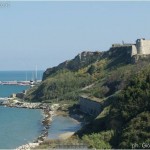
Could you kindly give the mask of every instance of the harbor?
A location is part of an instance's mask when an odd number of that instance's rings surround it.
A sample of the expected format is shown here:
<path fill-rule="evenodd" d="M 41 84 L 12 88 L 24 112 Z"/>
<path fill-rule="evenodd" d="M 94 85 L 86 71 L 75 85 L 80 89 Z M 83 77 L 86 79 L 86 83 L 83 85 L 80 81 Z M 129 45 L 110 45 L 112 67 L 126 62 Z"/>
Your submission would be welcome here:
<path fill-rule="evenodd" d="M 33 86 L 40 83 L 42 81 L 40 80 L 35 81 L 29 80 L 31 81 L 0 81 L 0 85 L 15 85 L 28 86 Z"/>

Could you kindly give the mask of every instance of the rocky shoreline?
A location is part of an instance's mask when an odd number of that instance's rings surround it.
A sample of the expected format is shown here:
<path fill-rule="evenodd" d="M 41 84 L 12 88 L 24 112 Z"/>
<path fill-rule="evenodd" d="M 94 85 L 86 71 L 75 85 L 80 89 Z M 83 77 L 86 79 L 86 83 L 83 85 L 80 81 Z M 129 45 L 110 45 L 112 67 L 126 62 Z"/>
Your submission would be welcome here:
<path fill-rule="evenodd" d="M 50 126 L 50 124 L 52 120 L 52 118 L 55 114 L 55 112 L 59 106 L 59 104 L 55 104 L 51 105 L 52 106 L 46 105 L 44 103 L 44 107 L 43 108 L 43 103 L 42 106 L 41 105 L 39 106 L 41 110 L 41 107 L 42 107 L 44 118 L 43 118 L 42 122 L 44 129 L 43 129 L 41 134 L 36 140 L 31 143 L 28 143 L 24 145 L 20 146 L 17 148 L 15 149 L 18 150 L 24 150 L 34 148 L 38 146 L 43 142 L 44 142 L 44 141 L 48 136 L 48 130 Z"/>
<path fill-rule="evenodd" d="M 45 103 L 32 103 L 19 101 L 17 100 L 11 100 L 13 99 L 5 101 L 0 105 L 7 107 L 23 108 L 32 109 L 41 109 L 43 113 L 43 117 L 44 115 L 42 122 L 41 122 L 43 126 L 43 129 L 41 134 L 37 139 L 32 142 L 26 144 L 18 147 L 18 148 L 15 149 L 17 150 L 24 150 L 34 148 L 36 147 L 44 141 L 48 136 L 48 130 L 50 126 L 51 120 L 52 122 L 52 118 L 55 114 L 55 111 L 59 108 L 59 104 L 52 104 L 52 105 Z"/>

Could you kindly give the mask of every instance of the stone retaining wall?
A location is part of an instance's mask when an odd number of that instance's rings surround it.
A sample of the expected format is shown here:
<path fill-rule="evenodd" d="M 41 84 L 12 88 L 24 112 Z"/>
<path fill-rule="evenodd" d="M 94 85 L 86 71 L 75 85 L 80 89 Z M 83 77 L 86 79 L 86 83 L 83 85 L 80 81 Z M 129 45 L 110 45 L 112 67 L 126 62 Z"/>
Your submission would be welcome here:
<path fill-rule="evenodd" d="M 102 110 L 102 104 L 101 103 L 90 99 L 91 98 L 85 98 L 87 97 L 80 96 L 80 100 L 79 98 L 80 102 L 79 101 L 80 106 L 80 110 L 85 113 L 87 113 L 94 116 L 100 115 L 99 114 Z"/>

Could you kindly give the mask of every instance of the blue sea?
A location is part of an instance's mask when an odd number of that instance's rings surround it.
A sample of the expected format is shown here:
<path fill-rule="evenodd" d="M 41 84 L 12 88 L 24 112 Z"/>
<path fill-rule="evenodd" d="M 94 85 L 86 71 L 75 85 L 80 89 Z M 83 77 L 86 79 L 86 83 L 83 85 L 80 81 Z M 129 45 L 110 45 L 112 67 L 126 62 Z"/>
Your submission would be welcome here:
<path fill-rule="evenodd" d="M 42 116 L 41 110 L 27 109 L 11 108 L 0 106 L 0 149 L 12 149 L 16 148 L 21 145 L 26 144 L 34 140 L 39 136 L 42 131 L 43 127 L 42 126 L 41 121 L 43 117 Z"/>
<path fill-rule="evenodd" d="M 81 124 L 69 117 L 59 116 L 55 116 L 53 119 L 52 123 L 51 124 L 51 128 L 50 126 L 48 133 L 49 131 L 48 136 L 48 138 L 51 139 L 58 139 L 60 134 L 62 134 L 66 132 L 74 132 L 80 129 L 81 128 Z"/>
<path fill-rule="evenodd" d="M 17 81 L 15 80 L 19 81 L 32 80 L 35 78 L 35 71 L 0 71 L 0 81 Z M 37 79 L 40 80 L 42 79 L 43 73 L 45 71 L 37 71 Z"/>
<path fill-rule="evenodd" d="M 41 121 L 43 117 L 41 111 L 42 110 L 36 110 L 26 109 L 20 108 L 22 109 L 16 108 L 11 108 L 0 106 L 0 149 L 12 149 L 17 147 L 23 144 L 25 144 L 34 140 L 41 134 L 43 127 L 41 123 Z M 0 81 L 21 81 L 30 80 L 34 79 L 34 72 L 32 71 L 0 71 Z M 9 85 L 0 85 L 0 97 L 7 97 L 11 95 L 12 93 L 23 92 L 21 91 L 29 88 L 29 86 Z M 43 71 L 38 71 L 37 74 L 37 79 L 41 81 L 42 77 Z"/>
<path fill-rule="evenodd" d="M 41 122 L 43 118 L 41 111 L 41 110 L 18 108 L 11 108 L 0 106 L 0 149 L 13 149 L 18 147 L 21 145 L 26 144 L 35 140 L 41 133 L 43 129 L 42 123 Z M 59 135 L 65 132 L 75 131 L 79 129 L 81 125 L 70 118 L 68 117 L 59 116 L 55 116 L 51 124 L 49 131 L 48 138 L 51 139 L 56 139 L 60 136 Z M 0 71 L 0 81 L 15 81 L 32 80 L 33 72 L 31 71 Z M 10 85 L 0 85 L 0 97 L 7 97 L 13 93 L 20 92 L 23 90 L 30 88 L 28 86 Z M 41 80 L 43 71 L 38 71 L 37 74 L 38 80 Z"/>
<path fill-rule="evenodd" d="M 35 76 L 35 71 L 0 71 L 0 81 L 19 81 L 34 80 Z M 22 91 L 28 88 L 29 88 L 29 86 L 25 86 L 9 85 L 0 85 L 0 97 L 7 97 L 14 93 L 17 93 Z M 37 80 L 42 80 L 43 71 L 37 71 Z"/>

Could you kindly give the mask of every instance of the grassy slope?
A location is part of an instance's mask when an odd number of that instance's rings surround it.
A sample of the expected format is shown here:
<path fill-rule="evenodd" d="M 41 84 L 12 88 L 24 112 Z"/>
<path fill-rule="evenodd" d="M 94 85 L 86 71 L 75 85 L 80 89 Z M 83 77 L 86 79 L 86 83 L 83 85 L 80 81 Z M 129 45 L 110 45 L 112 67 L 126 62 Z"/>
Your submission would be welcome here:
<path fill-rule="evenodd" d="M 40 86 L 36 88 L 34 88 L 27 93 L 26 99 L 30 100 L 41 101 L 46 100 L 50 100 L 50 101 L 54 99 L 60 100 L 65 99 L 73 99 L 75 100 L 82 90 L 85 87 L 92 84 L 103 84 L 104 79 L 107 79 L 107 76 L 112 73 L 115 72 L 116 68 L 123 65 L 128 63 L 129 62 L 128 58 L 131 56 L 127 53 L 125 53 L 128 48 L 124 50 L 116 49 L 111 49 L 110 51 L 106 52 L 98 53 L 100 52 L 85 52 L 81 53 L 81 56 L 77 55 L 73 60 L 65 62 L 61 64 L 56 67 L 50 68 L 46 70 L 43 77 L 44 79 Z M 106 86 L 100 88 L 102 94 L 105 90 L 107 91 Z M 124 58 L 123 60 L 120 58 Z M 110 91 L 110 95 L 112 91 Z M 123 51 L 124 53 L 121 52 Z"/>
<path fill-rule="evenodd" d="M 29 91 L 26 97 L 26 99 L 34 101 L 42 101 L 49 100 L 47 101 L 72 100 L 77 100 L 79 95 L 83 93 L 87 95 L 103 99 L 109 102 L 100 115 L 96 118 L 89 124 L 77 133 L 82 140 L 87 143 L 90 147 L 99 148 L 132 148 L 132 144 L 136 142 L 141 143 L 147 141 L 148 138 L 150 138 L 150 126 L 148 122 L 150 113 L 149 112 L 150 104 L 149 100 L 150 92 L 150 82 L 149 78 L 150 72 L 147 68 L 149 68 L 149 60 L 142 60 L 135 64 L 132 65 L 129 52 L 131 47 L 125 48 L 113 48 L 106 52 L 100 53 L 95 53 L 92 57 L 86 54 L 81 62 L 77 56 L 72 60 L 60 66 L 53 68 L 49 69 L 45 74 L 44 80 L 39 86 Z"/>
<path fill-rule="evenodd" d="M 139 148 L 143 148 L 142 145 L 144 143 L 149 143 L 150 133 L 150 123 L 149 125 L 150 119 L 150 71 L 148 63 L 142 70 L 137 70 L 137 72 L 133 74 L 132 74 L 125 87 L 125 88 L 116 94 L 112 97 L 111 98 L 110 105 L 104 108 L 104 109 L 100 114 L 99 116 L 77 133 L 79 136 L 91 146 L 97 148 L 97 145 L 90 142 L 93 138 L 98 138 L 101 140 L 104 139 L 106 145 L 99 145 L 99 148 L 103 148 L 103 146 L 111 147 L 116 148 L 132 148 L 132 144 L 138 143 L 139 145 L 138 149 Z M 100 138 L 105 132 L 107 134 L 105 138 L 109 137 L 109 140 L 105 140 L 104 138 Z"/>

